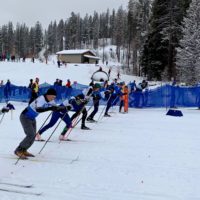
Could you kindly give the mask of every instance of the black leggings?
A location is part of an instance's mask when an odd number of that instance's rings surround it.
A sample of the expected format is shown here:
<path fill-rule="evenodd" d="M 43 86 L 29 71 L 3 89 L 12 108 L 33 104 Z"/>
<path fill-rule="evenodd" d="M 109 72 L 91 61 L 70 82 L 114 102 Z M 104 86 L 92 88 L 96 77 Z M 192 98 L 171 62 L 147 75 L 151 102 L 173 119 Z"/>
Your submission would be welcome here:
<path fill-rule="evenodd" d="M 82 111 L 82 125 L 85 125 L 85 121 L 87 117 L 87 111 L 85 107 Z M 71 120 L 72 122 L 80 113 L 81 115 L 80 111 L 82 110 L 79 110 L 77 111 L 72 115 Z"/>

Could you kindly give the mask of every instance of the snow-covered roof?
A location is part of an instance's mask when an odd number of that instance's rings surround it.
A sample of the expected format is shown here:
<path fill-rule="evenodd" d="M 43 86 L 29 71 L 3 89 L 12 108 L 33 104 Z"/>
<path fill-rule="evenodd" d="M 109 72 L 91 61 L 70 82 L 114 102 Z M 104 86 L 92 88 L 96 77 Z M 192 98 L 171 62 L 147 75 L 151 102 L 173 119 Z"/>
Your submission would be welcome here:
<path fill-rule="evenodd" d="M 100 58 L 95 56 L 85 55 L 84 56 L 84 57 L 93 59 L 98 60 L 100 60 Z"/>
<path fill-rule="evenodd" d="M 96 54 L 92 51 L 88 49 L 74 49 L 72 50 L 63 50 L 56 53 L 57 55 L 62 54 L 72 54 L 70 55 L 77 54 L 83 54 L 87 52 L 90 52 L 95 55 Z"/>

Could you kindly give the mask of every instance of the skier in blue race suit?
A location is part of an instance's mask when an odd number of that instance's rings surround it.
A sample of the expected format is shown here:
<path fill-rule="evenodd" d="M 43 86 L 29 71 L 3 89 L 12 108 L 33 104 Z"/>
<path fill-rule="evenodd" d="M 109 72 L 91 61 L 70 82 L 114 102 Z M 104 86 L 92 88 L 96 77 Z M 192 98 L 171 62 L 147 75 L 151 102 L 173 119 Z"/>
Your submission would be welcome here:
<path fill-rule="evenodd" d="M 117 85 L 113 84 L 112 83 L 106 92 L 105 90 L 106 97 L 107 95 L 107 101 L 108 99 L 106 109 L 104 115 L 106 117 L 110 117 L 110 113 L 109 115 L 108 112 L 111 107 L 111 106 L 115 105 L 117 101 L 118 101 L 120 96 L 124 95 L 121 90 L 122 90 L 122 85 L 118 83 Z"/>
<path fill-rule="evenodd" d="M 63 120 L 65 123 L 67 128 L 70 128 L 72 124 L 71 121 L 71 119 L 68 113 L 69 109 L 70 111 L 72 107 L 69 103 L 68 100 L 66 100 L 58 106 L 60 106 L 60 108 L 64 108 L 59 111 L 53 111 L 51 118 L 48 124 L 46 125 L 37 132 L 35 140 L 38 141 L 43 141 L 45 140 L 41 138 L 41 136 L 45 131 L 54 126 L 59 119 L 59 118 Z M 62 135 L 58 138 L 61 140 L 64 140 L 64 137 Z"/>

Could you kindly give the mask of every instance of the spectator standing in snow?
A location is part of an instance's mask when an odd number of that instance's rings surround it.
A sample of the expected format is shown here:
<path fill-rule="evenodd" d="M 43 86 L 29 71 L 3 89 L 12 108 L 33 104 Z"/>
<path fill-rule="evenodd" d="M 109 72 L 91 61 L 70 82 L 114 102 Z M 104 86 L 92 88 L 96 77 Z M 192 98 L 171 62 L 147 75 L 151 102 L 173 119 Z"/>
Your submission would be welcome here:
<path fill-rule="evenodd" d="M 8 101 L 9 99 L 9 98 L 11 95 L 11 83 L 9 79 L 8 79 L 5 85 L 4 92 L 5 97 Z"/>
<path fill-rule="evenodd" d="M 36 78 L 34 83 L 32 84 L 31 93 L 31 98 L 29 102 L 30 105 L 38 96 L 39 94 L 39 78 Z"/>
<path fill-rule="evenodd" d="M 54 86 L 58 86 L 59 84 L 59 80 L 58 77 L 54 83 Z"/>
<path fill-rule="evenodd" d="M 68 79 L 66 85 L 67 88 L 73 88 L 71 87 L 71 83 L 70 79 Z"/>
<path fill-rule="evenodd" d="M 1 88 L 4 84 L 3 80 L 1 80 L 0 85 Z"/>
<path fill-rule="evenodd" d="M 144 97 L 142 92 L 146 87 L 147 89 L 148 83 L 146 80 L 143 80 L 142 82 L 137 85 L 136 86 L 135 101 L 135 107 L 143 107 L 144 101 Z"/>
<path fill-rule="evenodd" d="M 62 86 L 62 82 L 64 82 L 60 79 L 58 83 L 58 86 Z"/>
<path fill-rule="evenodd" d="M 136 89 L 136 81 L 134 79 L 134 81 L 130 83 L 130 88 L 132 94 Z"/>
<path fill-rule="evenodd" d="M 118 72 L 117 74 L 117 78 L 119 81 L 120 77 L 120 72 Z"/>
<path fill-rule="evenodd" d="M 148 82 L 145 80 L 142 81 L 142 82 L 137 85 L 136 86 L 136 91 L 138 92 L 142 92 L 144 88 L 145 89 L 148 85 Z"/>
<path fill-rule="evenodd" d="M 33 81 L 33 79 L 30 79 L 30 81 L 28 87 L 30 89 L 32 89 Z"/>
<path fill-rule="evenodd" d="M 110 78 L 111 72 L 111 68 L 109 68 L 108 75 L 109 79 Z"/>
<path fill-rule="evenodd" d="M 102 71 L 104 70 L 102 68 L 101 65 L 97 71 L 101 72 Z"/>
<path fill-rule="evenodd" d="M 58 68 L 60 68 L 61 64 L 60 60 L 57 61 Z"/>

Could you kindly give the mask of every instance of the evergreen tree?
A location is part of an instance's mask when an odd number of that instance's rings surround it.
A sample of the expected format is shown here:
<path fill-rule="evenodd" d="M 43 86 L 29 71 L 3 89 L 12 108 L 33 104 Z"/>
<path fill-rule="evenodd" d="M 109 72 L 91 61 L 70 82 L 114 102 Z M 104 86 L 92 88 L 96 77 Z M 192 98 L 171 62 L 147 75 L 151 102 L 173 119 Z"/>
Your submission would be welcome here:
<path fill-rule="evenodd" d="M 119 63 L 121 60 L 121 46 L 125 45 L 124 44 L 124 36 L 125 24 L 123 22 L 125 13 L 122 7 L 122 5 L 118 10 L 116 16 L 116 23 L 115 36 L 115 40 L 117 48 L 116 51 L 117 56 Z"/>
<path fill-rule="evenodd" d="M 13 26 L 12 22 L 9 22 L 8 25 L 8 29 L 7 38 L 8 42 L 7 40 L 8 45 L 7 50 L 10 55 L 14 54 L 15 53 L 14 44 L 14 33 Z"/>
<path fill-rule="evenodd" d="M 187 15 L 184 19 L 183 26 L 182 25 L 183 36 L 182 40 L 180 42 L 180 46 L 177 50 L 177 54 L 176 58 L 177 58 L 178 73 L 178 77 L 180 81 L 184 82 L 189 85 L 193 85 L 197 83 L 199 83 L 200 77 L 200 1 L 198 0 L 192 0 L 192 1 L 188 10 Z"/>
<path fill-rule="evenodd" d="M 58 47 L 59 52 L 60 51 L 64 49 L 65 43 L 64 44 L 65 40 L 65 25 L 63 20 L 59 20 L 61 21 L 58 23 L 57 31 L 57 35 Z M 63 40 L 64 38 L 64 42 Z"/>
<path fill-rule="evenodd" d="M 42 49 L 43 45 L 43 33 L 42 26 L 40 22 L 36 22 L 35 29 L 35 50 L 37 55 Z"/>
<path fill-rule="evenodd" d="M 2 49 L 2 53 L 6 54 L 8 51 L 8 36 L 7 38 L 8 26 L 7 25 L 3 25 L 1 30 L 1 34 L 2 46 L 1 45 Z"/>
<path fill-rule="evenodd" d="M 93 37 L 92 36 L 93 40 L 93 47 L 96 49 L 98 46 L 98 42 L 100 31 L 100 23 L 99 16 L 97 12 L 94 12 L 92 27 L 93 27 L 93 35 L 92 33 Z"/>
<path fill-rule="evenodd" d="M 181 35 L 180 25 L 184 15 L 184 8 L 185 4 L 181 3 L 185 0 L 168 0 L 170 1 L 162 0 L 155 0 L 153 4 L 152 12 L 152 16 L 150 21 L 150 25 L 147 42 L 144 46 L 143 54 L 141 63 L 143 68 L 143 72 L 145 72 L 149 80 L 154 79 L 161 80 L 165 78 L 169 80 L 176 77 L 176 69 L 175 60 L 176 52 L 175 50 L 178 45 L 179 40 Z"/>
<path fill-rule="evenodd" d="M 46 34 L 46 40 L 47 44 L 46 44 L 48 47 L 48 51 L 51 53 L 55 53 L 54 50 L 54 43 L 55 33 L 53 27 L 53 22 L 51 22 L 48 27 Z"/>
<path fill-rule="evenodd" d="M 29 49 L 29 56 L 30 54 L 33 58 L 34 57 L 36 56 L 35 41 L 35 28 L 33 27 L 31 27 L 29 33 L 28 45 Z"/>
<path fill-rule="evenodd" d="M 90 25 L 91 21 L 89 21 L 89 17 L 87 13 L 86 15 L 82 21 L 81 22 L 81 32 L 80 30 L 81 34 L 81 43 L 80 41 L 81 45 L 81 48 L 86 48 L 87 44 L 89 44 L 90 40 L 89 42 L 90 38 Z"/>
<path fill-rule="evenodd" d="M 110 17 L 110 30 L 109 28 L 110 33 L 109 34 L 111 39 L 111 43 L 114 44 L 114 30 L 117 28 L 115 27 L 116 25 L 115 21 L 116 15 L 114 8 L 112 11 L 112 15 Z"/>

